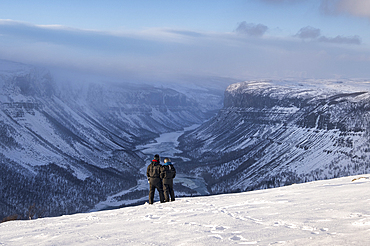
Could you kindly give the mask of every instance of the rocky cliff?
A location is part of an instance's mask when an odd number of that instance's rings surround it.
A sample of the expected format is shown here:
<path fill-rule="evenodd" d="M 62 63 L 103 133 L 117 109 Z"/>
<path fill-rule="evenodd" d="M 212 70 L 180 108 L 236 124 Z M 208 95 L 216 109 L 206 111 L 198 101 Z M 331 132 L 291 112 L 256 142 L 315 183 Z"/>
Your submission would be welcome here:
<path fill-rule="evenodd" d="M 211 193 L 216 193 L 260 189 L 280 186 L 320 179 L 324 179 L 370 172 L 370 100 L 369 83 L 365 81 L 358 82 L 350 81 L 306 81 L 301 83 L 280 81 L 251 81 L 230 85 L 225 92 L 224 107 L 215 117 L 197 129 L 182 136 L 180 140 L 180 148 L 184 151 L 182 155 L 192 161 L 182 163 L 183 170 L 205 178 Z"/>

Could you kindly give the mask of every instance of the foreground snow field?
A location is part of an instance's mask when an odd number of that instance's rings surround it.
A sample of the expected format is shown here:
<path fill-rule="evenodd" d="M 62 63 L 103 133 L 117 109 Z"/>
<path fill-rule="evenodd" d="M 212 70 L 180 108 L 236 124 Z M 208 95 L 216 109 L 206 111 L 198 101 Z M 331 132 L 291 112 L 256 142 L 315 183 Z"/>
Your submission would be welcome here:
<path fill-rule="evenodd" d="M 162 204 L 144 205 L 113 210 L 26 221 L 13 221 L 0 224 L 0 245 L 232 245 L 236 244 L 259 245 L 370 245 L 370 175 L 356 176 L 294 185 L 278 188 L 234 194 L 227 194 L 203 197 L 179 198 L 174 202 Z"/>

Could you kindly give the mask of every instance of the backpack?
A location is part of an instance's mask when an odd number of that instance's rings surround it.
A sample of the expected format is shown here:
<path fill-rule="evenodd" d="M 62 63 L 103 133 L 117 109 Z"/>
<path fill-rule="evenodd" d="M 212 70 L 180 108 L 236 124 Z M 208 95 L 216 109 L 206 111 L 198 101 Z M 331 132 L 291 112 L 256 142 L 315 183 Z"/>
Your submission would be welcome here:
<path fill-rule="evenodd" d="M 171 164 L 169 165 L 167 165 L 163 166 L 163 168 L 161 174 L 161 178 L 166 179 L 171 179 L 175 178 L 176 174 L 176 171 L 173 165 Z"/>

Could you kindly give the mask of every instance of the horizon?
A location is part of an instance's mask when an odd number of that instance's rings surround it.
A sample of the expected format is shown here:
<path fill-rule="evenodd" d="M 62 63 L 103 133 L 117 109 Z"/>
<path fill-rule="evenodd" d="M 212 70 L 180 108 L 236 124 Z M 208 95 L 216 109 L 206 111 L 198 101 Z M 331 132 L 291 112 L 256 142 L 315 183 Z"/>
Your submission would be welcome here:
<path fill-rule="evenodd" d="M 179 76 L 208 76 L 227 77 L 240 80 L 274 78 L 369 78 L 370 52 L 370 4 L 363 0 L 318 0 L 310 1 L 304 0 L 202 1 L 173 2 L 165 0 L 155 2 L 146 0 L 133 1 L 57 1 L 49 2 L 44 0 L 15 2 L 7 0 L 0 3 L 0 59 L 46 67 L 53 70 L 70 71 L 117 78 L 123 80 L 170 80 Z"/>

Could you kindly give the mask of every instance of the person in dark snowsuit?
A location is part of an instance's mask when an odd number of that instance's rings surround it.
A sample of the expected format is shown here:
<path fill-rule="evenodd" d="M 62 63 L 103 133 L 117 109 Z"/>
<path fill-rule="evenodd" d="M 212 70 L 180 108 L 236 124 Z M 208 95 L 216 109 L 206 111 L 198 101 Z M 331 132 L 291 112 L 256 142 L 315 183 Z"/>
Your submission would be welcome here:
<path fill-rule="evenodd" d="M 171 197 L 171 201 L 175 201 L 175 196 L 173 186 L 173 178 L 175 178 L 176 174 L 176 170 L 172 164 L 170 159 L 169 158 L 165 158 L 164 160 L 164 164 L 162 167 L 161 177 L 163 182 L 164 196 L 165 201 L 168 202 L 170 201 L 170 197 Z"/>
<path fill-rule="evenodd" d="M 149 204 L 153 204 L 154 198 L 155 189 L 157 189 L 159 193 L 160 201 L 162 204 L 165 200 L 164 201 L 163 187 L 162 180 L 160 176 L 162 168 L 161 164 L 160 163 L 160 159 L 159 155 L 155 155 L 154 158 L 147 168 L 147 176 L 150 188 L 149 189 Z"/>

